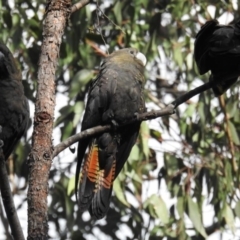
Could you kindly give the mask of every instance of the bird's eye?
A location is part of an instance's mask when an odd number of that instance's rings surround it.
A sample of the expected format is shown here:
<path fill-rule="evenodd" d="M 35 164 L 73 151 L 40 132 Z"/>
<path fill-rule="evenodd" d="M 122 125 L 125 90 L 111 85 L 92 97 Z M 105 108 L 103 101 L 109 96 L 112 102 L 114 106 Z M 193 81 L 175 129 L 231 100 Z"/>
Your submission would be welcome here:
<path fill-rule="evenodd" d="M 134 51 L 132 50 L 130 50 L 130 54 L 134 55 Z"/>

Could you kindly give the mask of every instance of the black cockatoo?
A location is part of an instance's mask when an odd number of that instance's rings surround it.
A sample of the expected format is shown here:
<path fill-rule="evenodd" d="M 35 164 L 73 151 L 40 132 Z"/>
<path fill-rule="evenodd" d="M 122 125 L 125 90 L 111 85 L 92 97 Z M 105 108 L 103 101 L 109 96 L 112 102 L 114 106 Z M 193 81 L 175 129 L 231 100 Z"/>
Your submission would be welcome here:
<path fill-rule="evenodd" d="M 2 147 L 5 160 L 7 160 L 16 145 L 26 130 L 28 125 L 29 115 L 29 106 L 28 101 L 24 95 L 21 74 L 17 68 L 15 61 L 9 49 L 2 43 L 0 43 L 0 126 L 2 127 L 2 131 L 0 133 L 0 140 L 2 140 L 4 145 Z"/>
<path fill-rule="evenodd" d="M 119 126 L 134 118 L 136 114 L 145 112 L 145 104 L 143 90 L 143 86 L 145 82 L 144 73 L 144 67 L 146 63 L 146 57 L 136 49 L 132 48 L 126 48 L 121 50 L 114 52 L 105 58 L 101 66 L 99 74 L 93 82 L 90 88 L 85 112 L 82 123 L 82 131 L 98 125 L 111 124 L 115 125 L 115 130 L 98 135 L 94 138 L 90 138 L 79 141 L 78 147 L 76 177 L 76 189 L 77 189 L 80 172 L 80 177 L 78 194 L 80 211 L 82 212 L 88 209 L 90 213 L 94 218 L 99 219 L 104 217 L 109 207 L 112 190 L 113 181 L 117 177 L 128 157 L 132 148 L 136 141 L 140 127 L 140 122 L 135 122 L 131 124 L 116 128 L 116 125 Z M 86 158 L 84 159 L 85 152 L 88 146 L 89 152 Z"/>
<path fill-rule="evenodd" d="M 209 80 L 210 81 L 214 81 L 214 84 L 212 88 L 215 95 L 218 96 L 222 94 L 232 86 L 237 80 L 240 73 L 240 20 L 235 25 L 231 26 L 219 25 L 217 20 L 210 20 L 203 25 L 201 29 L 196 36 L 195 46 L 194 53 L 195 60 L 199 70 L 200 74 L 204 74 L 210 70 L 211 74 Z"/>

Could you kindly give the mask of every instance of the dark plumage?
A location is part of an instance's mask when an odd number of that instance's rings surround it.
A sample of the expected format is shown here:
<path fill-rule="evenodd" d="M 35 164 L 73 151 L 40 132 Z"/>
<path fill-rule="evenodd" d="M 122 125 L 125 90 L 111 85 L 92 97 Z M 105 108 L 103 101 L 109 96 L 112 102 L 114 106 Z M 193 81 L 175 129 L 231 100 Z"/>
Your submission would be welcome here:
<path fill-rule="evenodd" d="M 22 83 L 21 74 L 18 70 L 15 63 L 14 59 L 10 51 L 4 44 L 0 43 L 0 125 L 2 128 L 2 132 L 0 132 L 0 139 L 4 142 L 4 146 L 2 147 L 5 160 L 7 160 L 16 145 L 27 128 L 29 117 L 29 107 L 28 102 L 25 96 Z"/>
<path fill-rule="evenodd" d="M 218 96 L 222 94 L 232 86 L 237 80 L 240 73 L 240 21 L 232 26 L 219 25 L 217 20 L 212 20 L 207 22 L 206 22 L 198 33 L 196 37 L 194 54 L 195 60 L 199 70 L 200 74 L 204 74 L 209 71 L 211 71 L 209 81 L 213 81 L 216 83 L 212 88 L 215 95 Z"/>
<path fill-rule="evenodd" d="M 137 113 L 141 113 L 145 111 L 145 105 L 143 93 L 143 85 L 145 81 L 144 74 L 144 66 L 146 63 L 146 57 L 133 48 L 127 48 L 115 52 L 104 59 L 99 74 L 90 87 L 86 109 L 82 123 L 82 131 L 98 125 L 111 123 L 121 125 L 134 117 Z M 79 207 L 81 212 L 89 209 L 91 215 L 98 219 L 104 217 L 109 207 L 113 181 L 118 175 L 127 159 L 139 133 L 140 121 L 132 124 L 121 127 L 114 131 L 101 134 L 93 139 L 90 138 L 79 141 L 78 149 L 76 177 L 76 189 L 78 184 L 79 174 L 81 168 L 79 192 Z M 89 145 L 89 152 L 85 160 L 84 158 L 85 151 Z"/>

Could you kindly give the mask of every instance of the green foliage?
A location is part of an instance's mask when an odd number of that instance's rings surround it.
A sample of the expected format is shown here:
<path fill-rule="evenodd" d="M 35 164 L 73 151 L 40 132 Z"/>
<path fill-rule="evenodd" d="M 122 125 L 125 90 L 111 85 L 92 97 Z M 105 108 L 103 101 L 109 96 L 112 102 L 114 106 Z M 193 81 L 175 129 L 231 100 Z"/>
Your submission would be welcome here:
<path fill-rule="evenodd" d="M 74 175 L 76 163 L 72 154 L 65 162 L 62 153 L 54 162 L 50 177 L 50 195 L 49 212 L 50 228 L 49 235 L 56 239 L 129 239 L 192 239 L 212 233 L 206 231 L 206 224 L 203 220 L 204 204 L 208 203 L 213 209 L 213 217 L 212 224 L 226 225 L 232 232 L 236 234 L 235 219 L 240 218 L 239 183 L 239 171 L 235 167 L 239 165 L 240 135 L 239 87 L 237 83 L 222 99 L 214 97 L 211 91 L 202 94 L 180 107 L 176 115 L 162 118 L 150 122 L 144 122 L 141 127 L 141 133 L 123 170 L 114 184 L 114 194 L 108 215 L 105 220 L 94 222 L 86 213 L 82 214 L 78 213 L 74 193 Z M 146 71 L 147 80 L 146 87 L 146 99 L 149 109 L 168 103 L 185 92 L 208 80 L 208 74 L 200 77 L 193 60 L 194 37 L 204 22 L 212 18 L 218 18 L 227 13 L 233 15 L 236 20 L 239 16 L 239 4 L 235 8 L 232 1 L 209 1 L 141 0 L 110 0 L 93 2 L 71 16 L 62 42 L 56 80 L 58 95 L 68 97 L 66 102 L 57 101 L 58 116 L 55 122 L 55 128 L 60 129 L 62 141 L 76 132 L 84 110 L 84 102 L 91 79 L 97 74 L 102 57 L 107 51 L 111 52 L 119 48 L 132 46 L 137 48 L 147 56 L 148 64 Z M 23 74 L 25 91 L 30 101 L 34 102 L 37 74 L 37 67 L 42 37 L 42 25 L 45 1 L 16 0 L 14 1 L 0 1 L 0 13 L 1 41 L 5 42 L 15 54 Z M 17 150 L 15 158 L 26 159 L 30 140 L 25 138 Z M 18 179 L 27 179 L 26 165 L 21 161 L 17 161 L 15 166 Z M 16 190 L 16 194 L 23 196 L 21 191 Z M 224 232 L 224 228 L 219 227 L 215 229 Z M 157 100 L 152 103 L 153 96 Z"/>

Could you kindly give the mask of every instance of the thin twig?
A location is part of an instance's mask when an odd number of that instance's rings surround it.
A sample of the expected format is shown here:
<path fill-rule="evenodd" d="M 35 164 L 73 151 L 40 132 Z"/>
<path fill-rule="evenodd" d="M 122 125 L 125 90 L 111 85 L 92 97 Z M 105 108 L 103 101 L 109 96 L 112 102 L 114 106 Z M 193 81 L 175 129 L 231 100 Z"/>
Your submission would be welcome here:
<path fill-rule="evenodd" d="M 7 217 L 11 229 L 11 233 L 14 239 L 23 240 L 25 239 L 22 230 L 19 220 L 14 203 L 8 178 L 8 174 L 7 172 L 5 159 L 2 150 L 1 146 L 0 148 L 0 187 L 3 203 Z"/>
<path fill-rule="evenodd" d="M 229 144 L 231 156 L 232 163 L 234 172 L 237 172 L 238 168 L 235 157 L 234 142 L 233 144 L 232 136 L 229 125 L 229 118 L 226 110 L 226 106 L 225 101 L 223 97 L 224 96 L 220 96 L 219 98 L 219 102 L 224 115 L 225 129 L 227 136 L 227 137 Z"/>
<path fill-rule="evenodd" d="M 114 23 L 114 21 L 113 21 L 107 16 L 105 14 L 99 7 L 98 9 L 107 20 L 111 23 L 125 35 L 125 33 L 120 26 Z"/>
<path fill-rule="evenodd" d="M 90 46 L 92 47 L 96 54 L 102 57 L 107 57 L 108 55 L 108 54 L 101 50 L 96 43 L 88 39 L 86 39 L 86 43 Z"/>
<path fill-rule="evenodd" d="M 165 104 L 161 102 L 160 101 L 157 97 L 156 97 L 150 92 L 148 92 L 147 95 L 151 101 L 157 105 L 158 107 L 163 108 L 165 107 Z"/>
<path fill-rule="evenodd" d="M 100 34 L 105 46 L 107 50 L 108 55 L 109 54 L 106 42 L 104 38 L 102 33 L 102 29 L 100 25 L 99 15 L 97 12 L 96 17 L 97 15 L 98 28 L 101 28 L 99 29 L 101 30 L 97 29 L 97 30 L 99 34 Z M 102 14 L 102 12 L 99 6 L 98 1 L 97 2 L 97 8 L 98 12 L 101 12 Z"/>
<path fill-rule="evenodd" d="M 72 6 L 71 10 L 71 14 L 72 13 L 80 9 L 86 5 L 90 3 L 91 0 L 82 0 Z"/>

